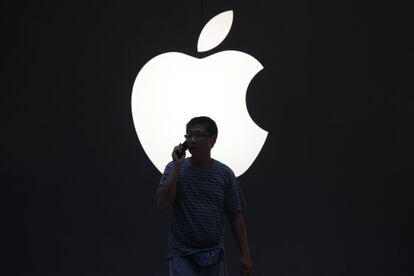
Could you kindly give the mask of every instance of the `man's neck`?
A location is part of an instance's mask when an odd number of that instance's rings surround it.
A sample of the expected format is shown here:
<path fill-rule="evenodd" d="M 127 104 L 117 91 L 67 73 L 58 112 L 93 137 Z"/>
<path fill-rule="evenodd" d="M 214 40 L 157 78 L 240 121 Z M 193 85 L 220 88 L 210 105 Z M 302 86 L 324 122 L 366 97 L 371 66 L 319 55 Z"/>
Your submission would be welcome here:
<path fill-rule="evenodd" d="M 209 154 L 208 156 L 202 157 L 197 157 L 191 156 L 191 161 L 193 165 L 194 166 L 199 169 L 205 170 L 211 167 L 213 160 Z"/>

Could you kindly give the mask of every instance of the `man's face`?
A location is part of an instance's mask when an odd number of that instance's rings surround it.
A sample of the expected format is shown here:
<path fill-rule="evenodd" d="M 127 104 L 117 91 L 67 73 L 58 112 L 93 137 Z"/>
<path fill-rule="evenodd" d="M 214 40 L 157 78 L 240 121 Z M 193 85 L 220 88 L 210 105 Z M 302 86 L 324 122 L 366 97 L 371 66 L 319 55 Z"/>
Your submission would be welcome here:
<path fill-rule="evenodd" d="M 216 140 L 216 136 L 210 137 L 210 136 L 206 130 L 205 126 L 201 125 L 194 125 L 192 126 L 191 126 L 187 129 L 186 138 L 188 149 L 192 155 L 203 155 L 210 152 L 210 151 L 214 144 Z"/>

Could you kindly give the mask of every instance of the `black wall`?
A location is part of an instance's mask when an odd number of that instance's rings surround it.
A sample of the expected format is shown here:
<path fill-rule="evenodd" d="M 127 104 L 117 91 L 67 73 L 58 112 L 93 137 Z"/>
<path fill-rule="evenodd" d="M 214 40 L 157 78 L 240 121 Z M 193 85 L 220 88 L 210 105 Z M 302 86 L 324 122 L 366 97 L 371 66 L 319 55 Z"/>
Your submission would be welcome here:
<path fill-rule="evenodd" d="M 1 4 L 2 64 L 0 166 L 2 194 L 2 247 L 5 255 L 2 275 L 166 275 L 167 211 L 155 208 L 154 195 L 160 176 L 141 148 L 133 126 L 130 105 L 132 86 L 138 71 L 149 59 L 163 52 L 176 51 L 199 57 L 223 50 L 234 49 L 253 54 L 265 67 L 252 81 L 247 94 L 249 112 L 256 123 L 270 133 L 258 158 L 249 170 L 239 178 L 248 204 L 245 214 L 254 265 L 254 275 L 408 275 L 412 273 L 411 198 L 408 187 L 413 183 L 412 140 L 413 97 L 412 80 L 413 51 L 411 11 L 401 3 L 394 2 L 383 5 L 376 1 L 193 1 L 182 1 L 102 1 L 94 3 L 83 1 L 32 1 Z M 229 9 L 234 9 L 233 27 L 224 42 L 208 54 L 197 54 L 196 45 L 202 26 L 215 15 Z M 237 275 L 238 255 L 236 244 L 227 230 L 226 240 L 230 275 Z"/>

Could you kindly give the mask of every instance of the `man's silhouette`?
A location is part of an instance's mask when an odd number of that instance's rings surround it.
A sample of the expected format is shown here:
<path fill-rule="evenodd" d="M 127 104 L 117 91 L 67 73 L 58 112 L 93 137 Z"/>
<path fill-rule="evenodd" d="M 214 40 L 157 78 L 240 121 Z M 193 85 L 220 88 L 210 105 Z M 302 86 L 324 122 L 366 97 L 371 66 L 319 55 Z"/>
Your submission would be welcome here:
<path fill-rule="evenodd" d="M 185 143 L 192 156 L 185 159 L 185 147 L 181 144 L 175 147 L 172 153 L 172 160 L 166 167 L 161 179 L 156 195 L 157 205 L 161 208 L 170 207 L 170 212 L 168 254 L 170 276 L 212 275 L 217 276 L 227 275 L 224 248 L 224 214 L 228 217 L 232 230 L 240 248 L 241 256 L 241 263 L 240 270 L 242 275 L 250 275 L 251 267 L 251 260 L 244 219 L 241 211 L 245 204 L 239 184 L 232 170 L 224 164 L 211 157 L 211 150 L 217 140 L 217 127 L 215 122 L 207 117 L 197 117 L 190 120 L 186 127 Z"/>

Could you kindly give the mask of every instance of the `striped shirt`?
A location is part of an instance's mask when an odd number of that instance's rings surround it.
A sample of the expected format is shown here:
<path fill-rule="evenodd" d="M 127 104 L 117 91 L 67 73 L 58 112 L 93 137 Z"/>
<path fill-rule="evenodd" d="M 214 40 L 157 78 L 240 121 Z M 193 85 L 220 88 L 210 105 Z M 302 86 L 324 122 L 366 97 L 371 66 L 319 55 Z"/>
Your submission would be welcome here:
<path fill-rule="evenodd" d="M 219 161 L 215 160 L 210 168 L 206 170 L 202 170 L 193 166 L 189 158 L 187 158 L 182 165 L 178 179 L 176 197 L 170 209 L 169 227 L 168 258 L 174 256 L 191 254 L 204 249 L 218 247 L 224 247 L 224 214 L 230 214 L 239 211 L 245 207 L 245 203 L 240 186 L 232 170 L 227 166 Z M 160 184 L 161 185 L 173 167 L 173 162 L 170 162 L 166 167 L 161 179 Z"/>

